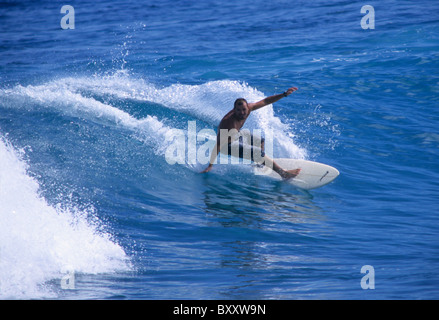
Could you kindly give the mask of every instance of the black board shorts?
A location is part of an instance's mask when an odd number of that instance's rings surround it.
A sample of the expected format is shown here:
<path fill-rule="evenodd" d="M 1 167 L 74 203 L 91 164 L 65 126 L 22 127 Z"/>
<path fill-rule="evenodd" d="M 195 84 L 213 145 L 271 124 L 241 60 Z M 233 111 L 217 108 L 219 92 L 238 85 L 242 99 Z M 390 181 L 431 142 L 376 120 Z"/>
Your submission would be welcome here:
<path fill-rule="evenodd" d="M 251 144 L 249 145 L 244 143 L 243 138 L 242 136 L 239 137 L 238 146 L 238 152 L 236 155 L 236 146 L 233 145 L 236 143 L 229 143 L 228 145 L 227 154 L 229 155 L 236 156 L 242 159 L 248 159 L 249 155 L 251 159 L 251 161 L 254 161 L 254 156 L 256 153 L 260 153 L 260 157 L 263 158 L 265 157 L 265 153 L 262 149 L 261 147 L 262 143 L 266 140 L 262 137 L 260 138 L 261 142 L 258 146 L 254 146 L 254 138 L 252 134 L 251 136 Z"/>

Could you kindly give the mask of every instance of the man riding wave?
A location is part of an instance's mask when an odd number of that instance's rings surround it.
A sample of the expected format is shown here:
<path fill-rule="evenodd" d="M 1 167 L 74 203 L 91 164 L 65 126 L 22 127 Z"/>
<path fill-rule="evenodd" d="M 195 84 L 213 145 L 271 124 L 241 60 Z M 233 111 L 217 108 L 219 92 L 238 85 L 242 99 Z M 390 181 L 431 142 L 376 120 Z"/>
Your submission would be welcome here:
<path fill-rule="evenodd" d="M 299 89 L 295 87 L 292 87 L 287 90 L 284 93 L 267 97 L 255 103 L 248 103 L 245 99 L 241 98 L 237 99 L 234 104 L 234 108 L 225 115 L 219 124 L 217 136 L 217 143 L 212 153 L 209 165 L 202 173 L 209 172 L 212 168 L 215 161 L 219 153 L 220 152 L 227 155 L 234 155 L 232 151 L 234 142 L 233 135 L 228 135 L 228 139 L 221 139 L 221 133 L 225 130 L 228 132 L 239 132 L 242 127 L 249 116 L 251 112 L 271 104 L 289 95 Z M 256 162 L 254 154 L 255 154 L 256 148 L 260 147 L 261 151 L 260 164 L 270 167 L 281 176 L 284 180 L 295 178 L 299 173 L 301 169 L 288 170 L 284 170 L 272 159 L 265 154 L 264 145 L 264 140 L 262 137 L 258 147 L 256 142 L 255 144 L 256 137 L 251 136 L 251 152 L 245 152 L 245 146 L 242 140 L 242 136 L 240 136 L 238 148 L 239 152 L 238 158 L 245 158 Z"/>

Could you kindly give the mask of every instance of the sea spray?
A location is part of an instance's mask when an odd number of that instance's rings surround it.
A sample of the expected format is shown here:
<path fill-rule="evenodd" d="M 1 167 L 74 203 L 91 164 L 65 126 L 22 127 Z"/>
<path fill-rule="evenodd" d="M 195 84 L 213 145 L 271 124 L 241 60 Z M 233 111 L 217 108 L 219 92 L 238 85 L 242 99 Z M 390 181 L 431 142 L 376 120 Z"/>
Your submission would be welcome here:
<path fill-rule="evenodd" d="M 110 75 L 86 77 L 70 77 L 58 79 L 39 85 L 17 86 L 11 89 L 4 89 L 0 91 L 0 96 L 11 101 L 10 105 L 18 107 L 38 104 L 37 108 L 50 108 L 67 115 L 118 126 L 133 132 L 135 137 L 152 146 L 157 155 L 164 156 L 169 144 L 165 138 L 169 132 L 185 125 L 188 116 L 191 120 L 205 123 L 209 129 L 216 130 L 221 118 L 233 108 L 233 102 L 236 98 L 244 97 L 249 101 L 257 101 L 266 97 L 263 93 L 245 83 L 231 80 L 212 81 L 197 85 L 181 84 L 174 84 L 164 87 L 159 87 L 143 79 L 134 77 L 124 72 L 119 72 Z M 245 127 L 251 130 L 260 130 L 273 133 L 274 157 L 307 158 L 307 151 L 294 142 L 295 135 L 291 130 L 291 126 L 283 122 L 275 113 L 272 104 L 254 112 L 247 122 Z M 119 106 L 135 101 L 139 103 L 153 103 L 156 109 L 170 110 L 167 117 L 150 114 L 137 118 Z"/>
<path fill-rule="evenodd" d="M 100 221 L 96 217 L 89 219 L 94 213 L 72 207 L 63 210 L 61 205 L 51 206 L 40 195 L 38 182 L 27 174 L 28 164 L 23 160 L 22 152 L 18 151 L 4 138 L 0 138 L 0 298 L 38 298 L 55 297 L 57 289 L 59 289 L 66 270 L 70 270 L 79 273 L 95 274 L 130 270 L 130 264 L 129 259 L 122 247 L 113 241 L 111 235 L 100 230 Z M 51 287 L 44 285 L 49 281 L 54 281 L 55 285 Z"/>

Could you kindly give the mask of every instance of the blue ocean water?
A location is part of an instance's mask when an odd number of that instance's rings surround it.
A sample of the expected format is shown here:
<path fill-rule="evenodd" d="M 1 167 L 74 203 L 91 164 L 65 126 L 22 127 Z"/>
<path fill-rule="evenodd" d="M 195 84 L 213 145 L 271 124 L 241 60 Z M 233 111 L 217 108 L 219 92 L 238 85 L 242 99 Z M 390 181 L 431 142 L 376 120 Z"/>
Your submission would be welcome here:
<path fill-rule="evenodd" d="M 439 160 L 439 1 L 232 1 L 6 1 L 0 1 L 0 294 L 1 299 L 439 299 Z M 342 173 L 332 184 L 310 191 L 297 190 L 289 184 L 254 175 L 249 165 L 217 165 L 207 174 L 198 173 L 206 166 L 199 163 L 170 164 L 165 158 L 171 142 L 168 136 L 177 129 L 186 132 L 189 123 L 196 123 L 197 133 L 213 131 L 239 96 L 251 101 L 282 92 L 295 85 L 299 91 L 253 114 L 245 127 L 273 131 L 276 157 L 304 158 L 332 165 Z M 59 11 L 64 4 L 74 6 L 74 29 L 62 29 L 60 22 L 65 15 Z M 363 5 L 372 5 L 375 13 L 375 29 L 362 29 Z"/>

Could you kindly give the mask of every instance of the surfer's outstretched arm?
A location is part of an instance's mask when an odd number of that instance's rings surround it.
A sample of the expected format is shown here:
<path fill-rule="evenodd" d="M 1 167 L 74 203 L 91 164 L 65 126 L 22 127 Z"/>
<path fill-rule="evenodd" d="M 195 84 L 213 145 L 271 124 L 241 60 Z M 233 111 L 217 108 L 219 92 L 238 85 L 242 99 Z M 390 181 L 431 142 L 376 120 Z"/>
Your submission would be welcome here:
<path fill-rule="evenodd" d="M 212 168 L 221 149 L 220 150 L 221 146 L 220 142 L 219 133 L 217 137 L 217 142 L 212 152 L 208 167 L 204 170 L 200 172 L 202 173 L 206 173 L 209 172 Z"/>
<path fill-rule="evenodd" d="M 248 105 L 250 109 L 250 111 L 254 111 L 268 105 L 278 101 L 279 100 L 285 97 L 286 97 L 298 89 L 297 87 L 291 87 L 283 93 L 280 94 L 267 97 L 255 103 L 249 103 Z"/>
<path fill-rule="evenodd" d="M 214 149 L 212 152 L 210 161 L 208 166 L 205 170 L 201 171 L 201 173 L 205 173 L 209 172 L 212 168 L 215 161 L 218 155 L 218 151 L 219 149 L 216 145 Z"/>

